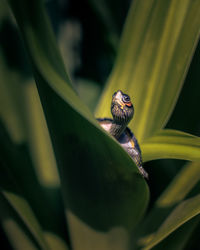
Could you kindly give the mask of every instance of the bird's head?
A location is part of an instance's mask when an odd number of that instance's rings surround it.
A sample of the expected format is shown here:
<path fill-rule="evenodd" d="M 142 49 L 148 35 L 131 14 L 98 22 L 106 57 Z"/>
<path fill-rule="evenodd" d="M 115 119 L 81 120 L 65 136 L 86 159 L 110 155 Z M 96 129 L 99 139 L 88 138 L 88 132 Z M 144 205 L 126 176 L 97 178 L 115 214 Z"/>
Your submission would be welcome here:
<path fill-rule="evenodd" d="M 113 118 L 114 121 L 119 124 L 121 123 L 125 123 L 128 124 L 128 123 L 132 118 L 134 114 L 134 108 L 129 96 L 126 94 L 125 94 L 120 90 L 119 90 L 113 94 L 112 99 L 111 107 L 111 111 Z"/>

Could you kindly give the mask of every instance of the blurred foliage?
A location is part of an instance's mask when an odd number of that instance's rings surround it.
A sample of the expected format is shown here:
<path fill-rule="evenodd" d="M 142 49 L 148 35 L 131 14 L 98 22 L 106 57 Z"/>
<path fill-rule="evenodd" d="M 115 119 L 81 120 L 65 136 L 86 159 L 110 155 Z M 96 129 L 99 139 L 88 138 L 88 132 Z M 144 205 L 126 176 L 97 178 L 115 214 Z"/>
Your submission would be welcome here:
<path fill-rule="evenodd" d="M 0 241 L 5 249 L 88 249 L 125 249 L 194 249 L 198 248 L 200 201 L 199 196 L 200 174 L 200 112 L 199 108 L 200 78 L 200 41 L 198 44 L 200 4 L 196 1 L 183 0 L 181 7 L 178 1 L 163 2 L 150 0 L 146 5 L 142 1 L 86 0 L 47 0 L 45 4 L 62 55 L 61 59 L 47 16 L 43 9 L 42 1 L 36 0 L 33 4 L 26 0 L 10 1 L 11 13 L 5 1 L 0 3 L 0 190 Z M 136 106 L 136 118 L 130 126 L 139 136 L 145 161 L 155 160 L 144 164 L 150 176 L 148 183 L 151 195 L 148 209 L 148 187 L 130 158 L 112 138 L 99 128 L 90 111 L 100 116 L 109 116 L 110 95 L 119 88 L 123 89 L 131 95 Z M 158 88 L 162 82 L 163 92 Z M 154 46 L 151 39 L 157 40 Z M 152 91 L 145 91 L 152 86 Z M 195 161 L 189 164 L 186 160 Z M 163 127 L 168 129 L 159 131 Z M 21 29 L 19 34 L 17 26 Z"/>

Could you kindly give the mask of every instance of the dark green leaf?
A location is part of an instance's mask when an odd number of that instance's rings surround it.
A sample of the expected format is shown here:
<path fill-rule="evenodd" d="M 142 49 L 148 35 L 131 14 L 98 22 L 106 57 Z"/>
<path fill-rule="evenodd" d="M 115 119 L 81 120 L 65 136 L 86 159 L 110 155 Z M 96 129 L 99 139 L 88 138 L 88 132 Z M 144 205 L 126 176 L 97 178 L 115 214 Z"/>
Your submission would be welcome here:
<path fill-rule="evenodd" d="M 143 248 L 146 249 L 150 249 L 157 244 L 175 230 L 198 214 L 200 214 L 200 195 L 198 195 L 194 197 L 186 200 L 182 202 L 176 207 L 159 228 L 153 237 L 153 239 Z"/>
<path fill-rule="evenodd" d="M 11 193 L 7 191 L 3 191 L 1 194 L 1 216 L 2 224 L 6 232 L 12 243 L 16 249 L 20 249 L 26 246 L 23 245 L 27 243 L 28 249 L 32 249 L 31 245 L 36 245 L 33 249 L 37 249 L 38 245 L 42 249 L 50 249 L 45 241 L 44 236 L 40 227 L 34 215 L 26 201 L 21 197 L 15 194 Z M 21 220 L 17 221 L 15 213 L 11 214 L 10 210 L 13 208 L 17 213 Z M 19 239 L 16 238 L 20 235 L 20 241 L 16 244 Z M 26 236 L 28 231 L 29 237 Z M 24 223 L 27 228 L 24 228 Z M 32 235 L 33 239 L 30 239 Z M 35 241 L 35 244 L 31 241 Z M 11 209 L 9 205 L 12 207 Z"/>
<path fill-rule="evenodd" d="M 52 206 L 52 204 L 43 189 L 39 184 L 36 178 L 31 161 L 28 156 L 28 152 L 21 146 L 12 143 L 4 128 L 0 122 L 0 167 L 1 173 L 0 177 L 1 203 L 0 208 L 2 208 L 0 215 L 2 219 L 3 228 L 4 226 L 4 221 L 8 220 L 10 226 L 8 230 L 4 228 L 6 235 L 10 238 L 10 242 L 14 245 L 14 248 L 19 249 L 23 248 L 23 244 L 28 243 L 32 244 L 31 242 L 34 241 L 36 245 L 37 250 L 39 244 L 42 249 L 47 249 L 47 244 L 40 226 L 42 226 L 43 230 L 47 230 L 57 237 L 59 242 L 59 237 L 66 239 L 66 231 L 64 232 L 65 223 L 60 221 L 63 220 L 63 213 L 59 209 L 57 212 L 58 204 Z M 25 243 L 23 241 L 16 243 L 17 235 L 21 235 L 19 237 L 25 237 Z M 55 201 L 60 204 L 59 196 Z M 53 196 L 53 189 L 52 189 L 51 192 Z M 27 239 L 30 238 L 30 243 Z M 37 222 L 39 218 L 40 222 Z M 56 194 L 58 197 L 58 192 Z"/>
<path fill-rule="evenodd" d="M 189 220 L 189 221 L 185 223 L 173 232 L 167 237 L 154 247 L 152 248 L 155 250 L 160 250 L 164 249 L 177 250 L 187 249 L 186 244 L 187 246 L 188 241 L 193 233 L 198 224 L 200 220 L 200 215 L 199 215 Z"/>
<path fill-rule="evenodd" d="M 140 228 L 138 234 L 139 239 L 138 243 L 142 245 L 147 245 L 155 235 L 160 226 L 167 218 L 177 204 L 188 196 L 189 192 L 193 189 L 200 179 L 200 173 L 199 169 L 200 165 L 199 163 L 192 162 L 185 165 L 185 166 L 180 172 L 173 180 L 163 193 L 154 206 L 154 207 L 145 219 Z M 177 233 L 176 230 L 171 237 L 174 238 L 174 243 L 175 241 L 178 247 L 179 243 L 181 245 L 186 243 L 188 238 L 183 235 L 188 233 L 187 237 L 191 233 L 199 219 L 193 219 L 192 222 L 188 222 L 187 225 L 183 225 L 183 230 L 180 229 Z M 184 242 L 180 240 L 182 233 L 182 238 L 184 237 L 185 241 Z M 161 243 L 164 244 L 166 243 Z"/>
<path fill-rule="evenodd" d="M 148 188 L 142 176 L 140 175 L 136 166 L 132 160 L 116 141 L 107 134 L 100 128 L 92 115 L 80 100 L 71 87 L 61 59 L 56 46 L 55 39 L 50 28 L 46 14 L 43 9 L 43 6 L 39 0 L 33 2 L 22 0 L 17 2 L 13 0 L 9 1 L 18 22 L 31 58 L 34 72 L 41 99 L 43 105 L 55 152 L 60 173 L 62 189 L 65 202 L 68 212 L 69 210 L 85 223 L 97 231 L 107 231 L 117 226 L 121 226 L 127 229 L 133 229 L 143 215 L 148 202 Z M 78 234 L 76 239 L 79 240 Z"/>

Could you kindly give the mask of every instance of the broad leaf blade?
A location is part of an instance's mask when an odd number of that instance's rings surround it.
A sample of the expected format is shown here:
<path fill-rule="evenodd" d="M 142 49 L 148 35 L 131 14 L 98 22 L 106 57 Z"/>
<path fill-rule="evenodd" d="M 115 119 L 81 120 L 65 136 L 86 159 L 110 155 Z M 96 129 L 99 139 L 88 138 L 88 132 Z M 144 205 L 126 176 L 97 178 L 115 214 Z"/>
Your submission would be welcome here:
<path fill-rule="evenodd" d="M 47 92 L 51 101 L 47 104 L 43 103 L 46 112 L 47 120 L 50 125 L 50 132 L 56 131 L 56 134 L 52 134 L 52 141 L 54 145 L 59 167 L 62 187 L 65 200 L 69 208 L 79 217 L 91 226 L 98 230 L 106 230 L 118 225 L 124 226 L 130 228 L 137 223 L 147 204 L 148 191 L 144 179 L 140 175 L 135 165 L 131 159 L 116 142 L 105 133 L 95 126 L 74 110 L 65 102 L 51 89 L 42 81 L 38 74 L 36 79 L 40 84 L 39 88 L 41 96 L 44 96 Z M 70 117 L 70 121 L 63 119 L 63 115 L 66 117 Z M 54 100 L 56 107 L 52 104 Z M 139 202 L 135 203 L 139 198 Z M 98 143 L 94 142 L 96 139 Z"/>
<path fill-rule="evenodd" d="M 148 189 L 146 184 L 132 160 L 114 139 L 113 139 L 100 128 L 92 115 L 80 100 L 71 87 L 56 46 L 54 37 L 50 28 L 49 23 L 40 1 L 33 2 L 22 0 L 17 2 L 15 1 L 9 1 L 20 27 L 30 55 L 32 60 L 33 67 L 36 80 L 51 136 L 55 151 L 61 178 L 61 182 L 65 203 L 68 210 L 70 210 L 80 219 L 95 230 L 107 231 L 115 226 L 121 226 L 130 229 L 136 225 L 144 212 L 148 202 Z"/>
<path fill-rule="evenodd" d="M 126 92 L 132 97 L 136 112 L 131 127 L 140 141 L 153 134 L 156 130 L 160 130 L 166 123 L 172 111 L 183 83 L 185 75 L 189 66 L 195 47 L 199 37 L 200 23 L 200 1 L 195 1 L 185 0 L 180 3 L 178 0 L 172 1 L 158 1 L 152 0 L 145 2 L 135 0 L 132 5 L 125 26 L 118 57 L 110 78 L 109 79 L 97 110 L 97 116 L 109 116 L 109 107 L 107 107 L 110 97 L 116 89 L 121 89 Z M 191 33 L 188 37 L 188 31 Z"/>
<path fill-rule="evenodd" d="M 193 161 L 199 161 L 200 159 L 200 138 L 183 132 L 174 130 L 166 129 L 167 130 L 162 130 L 157 133 L 153 136 L 146 139 L 141 145 L 143 156 L 144 161 L 148 161 L 156 159 L 167 158 L 181 159 Z"/>

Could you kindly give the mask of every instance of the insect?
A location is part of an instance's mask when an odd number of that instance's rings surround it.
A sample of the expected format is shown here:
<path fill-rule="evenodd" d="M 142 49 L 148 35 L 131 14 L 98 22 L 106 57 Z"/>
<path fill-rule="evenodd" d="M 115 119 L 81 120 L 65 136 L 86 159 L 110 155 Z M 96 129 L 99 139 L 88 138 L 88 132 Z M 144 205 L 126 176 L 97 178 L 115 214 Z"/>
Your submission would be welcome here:
<path fill-rule="evenodd" d="M 111 108 L 111 112 L 113 119 L 105 118 L 101 118 L 97 119 L 101 126 L 115 138 L 133 159 L 143 177 L 148 178 L 148 174 L 144 169 L 142 165 L 142 156 L 140 148 L 137 140 L 135 136 L 132 132 L 127 126 L 133 117 L 134 113 L 134 107 L 129 96 L 125 94 L 120 90 L 118 90 L 118 91 L 114 93 L 112 97 Z"/>

